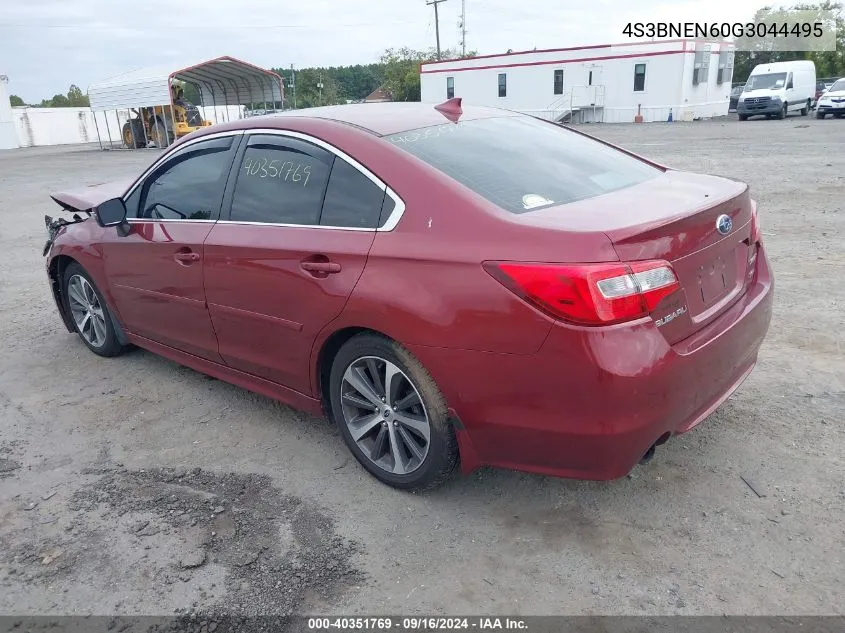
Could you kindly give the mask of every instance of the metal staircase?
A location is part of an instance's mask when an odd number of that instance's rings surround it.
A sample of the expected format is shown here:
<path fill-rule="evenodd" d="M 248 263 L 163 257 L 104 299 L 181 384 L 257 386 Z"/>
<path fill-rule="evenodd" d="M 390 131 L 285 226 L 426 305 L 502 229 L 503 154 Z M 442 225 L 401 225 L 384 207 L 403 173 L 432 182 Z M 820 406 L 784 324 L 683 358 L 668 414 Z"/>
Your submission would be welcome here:
<path fill-rule="evenodd" d="M 588 85 L 586 86 L 572 86 L 561 95 L 543 109 L 535 110 L 524 110 L 525 113 L 557 123 L 574 122 L 581 122 L 585 121 L 584 111 L 590 111 L 590 120 L 599 122 L 599 117 L 604 106 L 605 92 L 605 85 Z"/>

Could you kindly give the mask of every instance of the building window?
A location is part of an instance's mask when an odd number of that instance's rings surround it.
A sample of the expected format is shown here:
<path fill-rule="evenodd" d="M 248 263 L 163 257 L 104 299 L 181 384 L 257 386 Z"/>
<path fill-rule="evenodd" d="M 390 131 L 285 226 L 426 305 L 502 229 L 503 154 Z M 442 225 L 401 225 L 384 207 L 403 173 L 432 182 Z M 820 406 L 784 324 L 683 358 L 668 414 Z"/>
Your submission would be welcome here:
<path fill-rule="evenodd" d="M 708 81 L 710 60 L 711 54 L 711 49 L 710 45 L 705 45 L 699 48 L 697 47 L 695 52 L 693 76 L 692 81 L 693 85 L 697 85 Z"/>
<path fill-rule="evenodd" d="M 505 72 L 498 75 L 498 97 L 507 97 L 507 81 Z"/>
<path fill-rule="evenodd" d="M 554 70 L 554 95 L 563 95 L 563 70 Z"/>
<path fill-rule="evenodd" d="M 717 84 L 728 83 L 732 81 L 734 58 L 734 51 L 730 50 L 722 50 L 719 54 L 719 63 L 717 75 Z"/>
<path fill-rule="evenodd" d="M 593 71 L 589 71 L 588 78 L 588 85 L 591 86 L 592 86 L 593 76 Z"/>
<path fill-rule="evenodd" d="M 454 98 L 454 77 L 449 76 L 451 77 L 447 77 L 447 99 L 451 99 Z"/>
<path fill-rule="evenodd" d="M 646 63 L 639 63 L 635 64 L 634 71 L 634 92 L 643 92 L 645 88 L 646 67 Z"/>

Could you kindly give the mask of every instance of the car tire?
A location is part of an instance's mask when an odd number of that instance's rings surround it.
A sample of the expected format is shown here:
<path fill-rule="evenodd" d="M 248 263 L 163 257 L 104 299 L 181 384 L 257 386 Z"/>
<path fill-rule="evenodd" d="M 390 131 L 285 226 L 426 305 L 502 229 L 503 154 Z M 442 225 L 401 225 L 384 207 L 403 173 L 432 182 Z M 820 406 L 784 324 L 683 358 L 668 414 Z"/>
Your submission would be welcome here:
<path fill-rule="evenodd" d="M 805 107 L 800 110 L 802 116 L 806 116 L 809 112 L 811 105 L 811 103 L 809 99 L 808 99 Z"/>
<path fill-rule="evenodd" d="M 157 148 L 165 148 L 170 145 L 168 132 L 164 123 L 160 118 L 156 118 L 151 127 L 151 139 L 155 144 Z"/>
<path fill-rule="evenodd" d="M 816 116 L 817 119 L 824 119 L 825 117 L 825 113 L 820 111 L 817 111 Z"/>
<path fill-rule="evenodd" d="M 124 147 L 132 149 L 145 147 L 143 122 L 137 118 L 133 118 L 125 123 L 123 127 L 122 136 Z"/>
<path fill-rule="evenodd" d="M 350 450 L 361 465 L 378 480 L 397 489 L 421 491 L 436 488 L 450 479 L 457 468 L 459 457 L 455 430 L 449 418 L 447 403 L 437 385 L 418 359 L 397 342 L 377 334 L 364 333 L 355 336 L 345 343 L 334 358 L 329 381 L 331 414 Z"/>
<path fill-rule="evenodd" d="M 777 118 L 783 120 L 787 118 L 788 112 L 788 104 L 784 103 L 782 108 L 779 113 L 778 112 Z"/>
<path fill-rule="evenodd" d="M 743 114 L 739 114 L 738 117 L 739 121 L 744 121 L 748 120 L 748 115 Z"/>
<path fill-rule="evenodd" d="M 67 266 L 64 272 L 62 283 L 62 295 L 66 312 L 70 317 L 75 330 L 87 347 L 94 353 L 104 357 L 115 357 L 126 349 L 120 342 L 116 333 L 112 316 L 108 306 L 93 280 L 80 264 L 74 262 Z"/>

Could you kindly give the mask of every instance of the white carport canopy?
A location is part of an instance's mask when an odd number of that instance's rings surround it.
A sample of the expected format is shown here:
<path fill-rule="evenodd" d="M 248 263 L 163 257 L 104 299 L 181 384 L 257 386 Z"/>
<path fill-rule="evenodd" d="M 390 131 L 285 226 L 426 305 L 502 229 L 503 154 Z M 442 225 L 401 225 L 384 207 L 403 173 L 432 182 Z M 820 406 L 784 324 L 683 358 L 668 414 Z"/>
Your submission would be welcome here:
<path fill-rule="evenodd" d="M 283 90 L 281 77 L 275 73 L 231 57 L 225 56 L 177 70 L 170 67 L 153 67 L 136 70 L 90 85 L 88 94 L 92 110 L 101 111 L 167 105 L 171 103 L 170 80 L 178 80 L 195 85 L 200 93 L 200 102 L 194 105 L 211 106 L 240 105 L 251 103 L 270 103 L 283 101 Z"/>

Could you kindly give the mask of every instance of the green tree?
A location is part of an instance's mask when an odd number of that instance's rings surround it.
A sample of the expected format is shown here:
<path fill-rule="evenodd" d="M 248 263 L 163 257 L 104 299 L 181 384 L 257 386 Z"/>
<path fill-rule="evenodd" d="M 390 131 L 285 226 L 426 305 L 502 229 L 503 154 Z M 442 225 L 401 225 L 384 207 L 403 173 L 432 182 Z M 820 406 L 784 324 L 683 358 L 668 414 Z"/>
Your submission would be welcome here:
<path fill-rule="evenodd" d="M 73 107 L 89 107 L 90 105 L 88 96 L 83 94 L 80 88 L 74 84 L 72 84 L 67 95 L 68 106 Z M 54 106 L 58 108 L 62 106 Z"/>
<path fill-rule="evenodd" d="M 24 102 L 19 96 L 15 95 L 10 95 L 10 102 L 11 106 L 22 106 L 26 104 Z"/>
<path fill-rule="evenodd" d="M 381 62 L 384 68 L 384 76 L 383 87 L 389 92 L 395 101 L 420 101 L 420 78 L 419 67 L 420 63 L 438 60 L 435 48 L 423 51 L 403 47 L 398 49 L 387 49 L 381 57 Z M 474 57 L 477 53 L 471 52 L 463 58 L 457 50 L 448 49 L 442 52 L 441 60 L 450 60 Z"/>
<path fill-rule="evenodd" d="M 69 107 L 69 100 L 65 95 L 61 94 L 56 94 L 50 99 L 44 100 L 40 103 L 42 107 Z"/>

